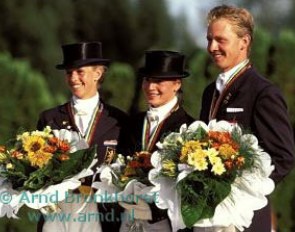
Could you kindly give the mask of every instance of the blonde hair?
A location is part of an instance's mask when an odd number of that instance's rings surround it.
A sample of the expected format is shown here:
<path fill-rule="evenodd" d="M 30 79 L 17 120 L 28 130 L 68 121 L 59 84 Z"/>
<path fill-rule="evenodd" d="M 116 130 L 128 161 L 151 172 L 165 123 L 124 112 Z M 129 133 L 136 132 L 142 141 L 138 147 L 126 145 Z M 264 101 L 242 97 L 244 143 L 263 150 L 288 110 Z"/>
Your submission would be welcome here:
<path fill-rule="evenodd" d="M 100 69 L 101 69 L 102 73 L 102 75 L 98 82 L 98 87 L 100 87 L 100 86 L 103 82 L 107 71 L 108 69 L 108 67 L 104 65 L 94 65 L 92 66 L 93 70 Z"/>
<path fill-rule="evenodd" d="M 253 40 L 254 28 L 254 21 L 253 17 L 250 12 L 246 9 L 232 6 L 225 5 L 221 5 L 214 8 L 208 13 L 207 18 L 208 25 L 209 25 L 216 20 L 221 19 L 225 19 L 229 21 L 233 27 L 233 29 L 237 35 L 237 36 L 241 38 L 245 36 L 245 35 L 249 35 L 250 37 L 250 41 L 249 50 L 250 48 Z"/>

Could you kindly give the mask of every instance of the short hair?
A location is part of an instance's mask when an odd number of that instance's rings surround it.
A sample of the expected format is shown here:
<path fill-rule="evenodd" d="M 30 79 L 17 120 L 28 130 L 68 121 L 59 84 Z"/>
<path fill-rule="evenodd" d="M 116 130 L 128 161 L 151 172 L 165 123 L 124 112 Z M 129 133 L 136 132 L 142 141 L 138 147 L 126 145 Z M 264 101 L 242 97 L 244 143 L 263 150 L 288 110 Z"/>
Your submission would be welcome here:
<path fill-rule="evenodd" d="M 227 19 L 232 25 L 234 30 L 238 37 L 242 37 L 246 35 L 250 36 L 250 47 L 252 43 L 253 39 L 254 29 L 254 20 L 252 14 L 247 10 L 248 9 L 231 6 L 225 5 L 220 5 L 222 6 L 213 7 L 215 8 L 211 9 L 207 16 L 207 19 L 208 25 L 215 21 L 215 20 L 222 19 Z"/>
<path fill-rule="evenodd" d="M 100 86 L 104 81 L 105 76 L 108 69 L 108 67 L 104 65 L 92 65 L 93 70 L 98 69 L 96 68 L 101 68 L 102 70 L 102 75 L 98 82 L 98 87 L 100 87 Z"/>

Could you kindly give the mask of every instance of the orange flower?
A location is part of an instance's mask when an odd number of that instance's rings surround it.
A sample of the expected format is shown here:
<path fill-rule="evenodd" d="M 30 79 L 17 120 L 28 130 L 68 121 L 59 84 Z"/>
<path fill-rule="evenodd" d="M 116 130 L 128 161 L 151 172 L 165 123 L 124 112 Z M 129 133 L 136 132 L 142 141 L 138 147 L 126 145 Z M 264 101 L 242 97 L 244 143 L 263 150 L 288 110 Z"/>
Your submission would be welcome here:
<path fill-rule="evenodd" d="M 6 151 L 6 147 L 2 145 L 0 147 L 0 153 L 2 153 Z"/>
<path fill-rule="evenodd" d="M 59 149 L 63 152 L 68 152 L 70 150 L 70 146 L 68 142 L 64 141 L 59 141 L 58 146 Z"/>
<path fill-rule="evenodd" d="M 209 139 L 213 139 L 212 140 L 222 144 L 225 143 L 231 143 L 232 140 L 231 135 L 229 132 L 225 132 L 213 131 L 209 131 Z"/>
<path fill-rule="evenodd" d="M 46 152 L 50 153 L 54 153 L 57 149 L 57 147 L 49 145 L 49 146 L 44 147 L 43 151 Z"/>
<path fill-rule="evenodd" d="M 239 158 L 238 156 L 235 162 L 235 164 L 239 167 L 237 168 L 241 168 L 245 163 L 245 158 L 243 156 L 239 156 Z"/>
<path fill-rule="evenodd" d="M 62 154 L 57 158 L 61 161 L 65 161 L 70 159 L 69 155 L 65 154 Z"/>
<path fill-rule="evenodd" d="M 11 153 L 11 157 L 18 159 L 23 159 L 24 155 L 22 152 L 15 150 Z"/>
<path fill-rule="evenodd" d="M 136 152 L 136 156 L 135 161 L 137 161 L 137 167 L 143 168 L 147 168 L 152 167 L 152 165 L 150 161 L 151 155 L 151 153 L 144 151 L 140 151 L 142 152 Z M 134 165 L 133 163 L 132 165 Z"/>
<path fill-rule="evenodd" d="M 48 139 L 48 144 L 52 146 L 57 146 L 59 139 L 56 137 L 52 137 Z"/>
<path fill-rule="evenodd" d="M 232 160 L 226 160 L 224 163 L 224 165 L 227 170 L 231 170 L 233 168 L 233 164 Z"/>
<path fill-rule="evenodd" d="M 213 131 L 209 131 L 208 136 L 209 134 L 209 139 L 213 140 L 212 141 L 212 147 L 216 148 L 217 149 L 219 148 L 221 144 L 229 144 L 233 149 L 237 151 L 238 150 L 240 146 L 232 139 L 230 132 L 225 132 Z"/>

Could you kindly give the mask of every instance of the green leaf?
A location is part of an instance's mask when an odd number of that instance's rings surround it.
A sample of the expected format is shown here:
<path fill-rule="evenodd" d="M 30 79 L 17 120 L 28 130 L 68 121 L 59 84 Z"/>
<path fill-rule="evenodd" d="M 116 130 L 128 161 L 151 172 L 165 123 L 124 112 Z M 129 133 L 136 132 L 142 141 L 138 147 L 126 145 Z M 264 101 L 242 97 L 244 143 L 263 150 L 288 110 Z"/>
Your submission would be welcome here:
<path fill-rule="evenodd" d="M 80 150 L 70 154 L 70 160 L 60 161 L 58 169 L 56 167 L 53 171 L 53 173 L 51 173 L 52 179 L 55 182 L 60 182 L 65 179 L 71 177 L 75 175 L 84 169 L 88 168 L 92 161 L 93 161 L 96 150 L 96 146 L 86 149 Z M 56 165 L 53 166 L 57 166 L 57 163 Z"/>
<path fill-rule="evenodd" d="M 88 149 L 80 150 L 70 154 L 70 159 L 65 161 L 60 161 L 56 159 L 52 159 L 51 162 L 42 168 L 35 170 L 37 171 L 31 172 L 29 176 L 22 175 L 22 176 L 15 172 L 16 177 L 22 177 L 22 182 L 18 181 L 15 189 L 22 190 L 26 190 L 35 191 L 48 186 L 55 184 L 61 183 L 64 179 L 69 178 L 77 174 L 85 168 L 88 168 L 94 158 L 96 148 L 95 146 Z M 11 173 L 10 178 L 11 180 Z"/>
<path fill-rule="evenodd" d="M 184 222 L 187 227 L 190 228 L 199 220 L 203 217 L 203 213 L 205 206 L 206 200 L 201 197 L 200 197 L 197 199 L 195 204 L 191 204 L 184 201 L 181 202 L 181 212 L 183 219 Z"/>
<path fill-rule="evenodd" d="M 43 187 L 46 183 L 49 178 L 51 172 L 50 171 L 52 168 L 49 167 L 50 165 L 43 168 L 39 169 L 31 173 L 31 174 L 27 180 L 24 183 L 23 187 L 20 188 L 20 190 L 26 190 L 35 191 Z"/>
<path fill-rule="evenodd" d="M 211 176 L 206 177 L 195 171 L 179 182 L 177 188 L 180 194 L 181 198 L 181 212 L 185 225 L 190 228 L 198 221 L 202 219 L 210 218 L 214 216 L 215 209 L 219 203 L 221 203 L 229 194 L 231 190 L 231 186 L 232 180 L 224 180 L 220 178 Z"/>

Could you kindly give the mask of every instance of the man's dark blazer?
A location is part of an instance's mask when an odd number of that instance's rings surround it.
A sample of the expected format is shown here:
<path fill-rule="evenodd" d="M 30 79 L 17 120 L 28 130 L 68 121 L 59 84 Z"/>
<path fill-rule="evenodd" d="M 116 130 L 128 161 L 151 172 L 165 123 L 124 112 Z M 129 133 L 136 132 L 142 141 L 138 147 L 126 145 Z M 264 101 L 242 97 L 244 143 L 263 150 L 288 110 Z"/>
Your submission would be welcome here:
<path fill-rule="evenodd" d="M 184 107 L 180 107 L 175 111 L 173 112 L 166 118 L 164 123 L 159 132 L 158 136 L 158 140 L 159 142 L 161 138 L 166 135 L 170 132 L 177 132 L 183 123 L 188 125 L 190 124 L 195 120 L 182 108 Z M 132 130 L 135 140 L 135 151 L 141 151 L 142 149 L 142 138 L 144 119 L 146 115 L 146 112 L 140 112 L 132 117 Z M 155 151 L 157 148 L 155 144 L 151 149 L 150 153 L 151 152 Z"/>
<path fill-rule="evenodd" d="M 98 165 L 103 162 L 106 154 L 107 146 L 105 142 L 117 140 L 118 144 L 115 151 L 124 155 L 129 155 L 133 148 L 134 147 L 133 140 L 129 131 L 130 125 L 129 117 L 122 111 L 112 106 L 103 103 L 103 109 L 102 111 L 92 139 L 89 145 L 92 146 L 97 144 Z M 79 131 L 74 121 L 74 117 L 70 111 L 70 104 L 68 101 L 67 103 L 45 111 L 40 114 L 37 126 L 37 130 L 42 130 L 45 126 L 49 126 L 53 129 L 72 129 L 70 130 Z M 119 231 L 120 224 L 121 224 L 119 219 L 120 215 L 124 210 L 116 204 L 99 204 L 99 213 L 109 213 L 111 212 L 114 217 L 114 221 L 106 222 L 108 221 L 101 221 L 102 229 L 104 231 L 110 231 L 114 232 Z M 41 231 L 42 223 L 39 223 L 38 227 L 38 231 Z"/>
<path fill-rule="evenodd" d="M 255 134 L 259 141 L 260 146 L 271 156 L 275 169 L 270 177 L 277 183 L 283 179 L 293 168 L 294 160 L 294 146 L 293 133 L 288 114 L 286 104 L 281 93 L 278 88 L 265 78 L 260 75 L 253 67 L 250 67 L 232 82 L 228 89 L 225 89 L 221 96 L 221 103 L 217 111 L 215 118 L 218 120 L 224 120 L 238 123 L 245 129 Z M 251 227 L 244 231 L 263 232 L 270 232 L 270 205 L 260 210 L 255 215 Z M 200 119 L 208 124 L 210 108 L 215 89 L 215 82 L 213 82 L 204 91 L 202 99 L 202 107 L 200 115 Z M 227 108 L 238 108 L 243 109 L 243 112 L 227 112 Z"/>

